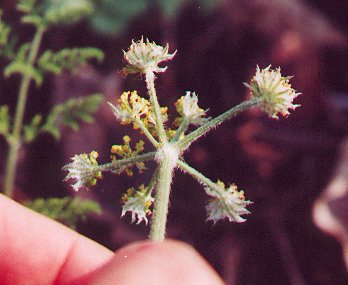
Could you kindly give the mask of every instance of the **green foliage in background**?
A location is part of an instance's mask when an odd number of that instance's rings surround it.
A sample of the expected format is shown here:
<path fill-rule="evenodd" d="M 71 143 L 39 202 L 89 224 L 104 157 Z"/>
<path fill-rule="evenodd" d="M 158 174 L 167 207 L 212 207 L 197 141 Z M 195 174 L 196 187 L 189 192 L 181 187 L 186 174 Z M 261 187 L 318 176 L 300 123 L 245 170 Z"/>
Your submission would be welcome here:
<path fill-rule="evenodd" d="M 91 214 L 101 214 L 101 210 L 100 205 L 96 202 L 92 200 L 87 199 L 83 199 L 76 197 L 66 197 L 62 198 L 50 198 L 46 199 L 40 198 L 30 201 L 25 202 L 25 205 L 33 210 L 49 217 L 53 219 L 61 222 L 74 229 L 76 229 L 76 225 L 79 220 L 86 220 L 87 216 Z"/>
<path fill-rule="evenodd" d="M 74 48 L 70 49 L 66 48 L 61 50 L 57 52 L 54 52 L 50 50 L 45 51 L 41 56 L 38 61 L 39 67 L 40 65 L 41 70 L 51 72 L 55 74 L 60 74 L 63 70 L 74 71 L 79 66 L 87 63 L 91 59 L 95 59 L 99 61 L 99 62 L 103 60 L 104 56 L 103 52 L 96 48 L 92 48 Z"/>
<path fill-rule="evenodd" d="M 8 150 L 5 171 L 3 193 L 13 198 L 19 151 L 24 148 L 25 144 L 32 142 L 43 132 L 49 133 L 56 139 L 60 139 L 63 128 L 68 127 L 77 131 L 81 122 L 92 123 L 93 119 L 92 113 L 96 112 L 102 100 L 101 95 L 95 94 L 78 98 L 71 98 L 66 101 L 54 106 L 47 116 L 36 114 L 31 118 L 24 120 L 26 107 L 30 102 L 30 86 L 33 81 L 37 89 L 41 86 L 47 74 L 59 75 L 63 72 L 76 72 L 78 67 L 91 61 L 101 62 L 104 57 L 103 52 L 97 48 L 87 47 L 65 48 L 60 50 L 41 50 L 41 45 L 44 33 L 55 25 L 65 25 L 73 23 L 92 13 L 94 8 L 93 2 L 89 0 L 47 0 L 43 1 L 33 0 L 19 0 L 16 7 L 21 14 L 20 19 L 22 24 L 34 26 L 35 30 L 32 39 L 19 45 L 14 29 L 2 20 L 2 13 L 0 9 L 0 55 L 3 59 L 5 66 L 2 72 L 6 79 L 10 80 L 15 76 L 20 79 L 18 89 L 16 109 L 12 111 L 8 105 L 0 105 L 0 134 L 5 138 L 8 145 Z M 96 202 L 65 197 L 67 198 L 41 199 L 26 202 L 28 206 L 50 217 L 64 222 L 74 228 L 77 220 L 84 217 L 91 212 L 100 212 L 100 207 Z M 6 96 L 13 96 L 13 94 L 2 94 Z"/>
<path fill-rule="evenodd" d="M 102 96 L 95 94 L 87 97 L 79 98 L 72 98 L 65 102 L 61 104 L 55 106 L 50 114 L 47 118 L 46 123 L 42 126 L 42 130 L 50 133 L 57 139 L 59 139 L 61 135 L 60 132 L 61 127 L 67 126 L 76 131 L 79 129 L 79 121 L 90 123 L 95 122 L 91 114 L 95 112 L 102 101 Z"/>
<path fill-rule="evenodd" d="M 204 12 L 212 10 L 221 0 L 160 0 L 153 1 L 141 0 L 120 0 L 116 1 L 112 0 L 101 0 L 99 1 L 95 1 L 95 12 L 88 17 L 90 20 L 94 29 L 100 32 L 110 34 L 117 34 L 122 33 L 126 29 L 128 25 L 135 17 L 139 16 L 147 11 L 152 7 L 158 8 L 165 18 L 172 20 L 174 19 L 176 15 L 183 6 L 192 3 L 197 6 L 197 9 L 202 9 Z"/>

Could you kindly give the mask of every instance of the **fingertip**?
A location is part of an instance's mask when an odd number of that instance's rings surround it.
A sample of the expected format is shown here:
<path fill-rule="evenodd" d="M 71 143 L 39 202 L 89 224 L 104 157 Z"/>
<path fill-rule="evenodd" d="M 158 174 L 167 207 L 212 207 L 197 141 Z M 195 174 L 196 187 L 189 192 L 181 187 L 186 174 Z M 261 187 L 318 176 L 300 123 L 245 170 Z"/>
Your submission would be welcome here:
<path fill-rule="evenodd" d="M 171 240 L 167 240 L 163 242 L 143 241 L 134 243 L 127 246 L 116 252 L 112 260 L 94 274 L 90 279 L 89 284 L 108 284 L 117 281 L 117 284 L 124 285 L 142 284 L 144 281 L 149 282 L 153 285 L 189 284 L 214 285 L 220 285 L 224 284 L 219 276 L 205 260 L 201 257 L 197 251 L 187 244 L 182 242 Z"/>

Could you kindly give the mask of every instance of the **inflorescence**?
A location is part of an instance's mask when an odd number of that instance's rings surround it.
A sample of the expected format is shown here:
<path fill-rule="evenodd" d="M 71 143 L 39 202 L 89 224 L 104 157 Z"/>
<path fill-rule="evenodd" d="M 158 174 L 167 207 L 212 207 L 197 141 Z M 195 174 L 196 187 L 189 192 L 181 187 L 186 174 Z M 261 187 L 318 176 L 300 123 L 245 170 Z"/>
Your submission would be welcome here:
<path fill-rule="evenodd" d="M 133 175 L 134 166 L 141 172 L 146 169 L 145 162 L 151 159 L 155 160 L 158 166 L 147 186 L 143 184 L 137 188 L 129 188 L 120 201 L 123 203 L 122 217 L 129 211 L 133 221 L 139 223 L 143 221 L 147 224 L 148 218 L 153 212 L 153 206 L 159 201 L 152 195 L 164 190 L 158 188 L 162 179 L 169 179 L 168 188 L 170 185 L 173 171 L 177 168 L 194 177 L 203 187 L 210 199 L 206 207 L 208 214 L 207 220 L 211 220 L 215 223 L 226 218 L 230 221 L 239 222 L 246 221 L 241 216 L 250 212 L 245 207 L 252 203 L 245 199 L 244 192 L 239 190 L 235 184 L 226 185 L 220 181 L 214 182 L 190 166 L 184 161 L 183 156 L 189 145 L 224 121 L 231 118 L 245 109 L 257 106 L 272 118 L 278 119 L 278 115 L 289 116 L 289 110 L 298 107 L 293 101 L 300 93 L 296 93 L 289 83 L 290 77 L 281 76 L 280 68 L 271 71 L 270 66 L 262 70 L 257 66 L 256 74 L 251 80 L 250 84 L 245 84 L 251 91 L 252 98 L 229 110 L 215 118 L 206 117 L 207 111 L 198 105 L 198 97 L 196 93 L 188 91 L 176 101 L 175 105 L 178 115 L 174 120 L 172 129 L 167 127 L 168 118 L 167 107 L 161 107 L 158 102 L 154 87 L 155 73 L 163 73 L 168 67 L 159 67 L 159 64 L 172 59 L 177 52 L 170 54 L 168 44 L 163 47 L 142 38 L 138 43 L 133 41 L 128 51 L 123 53 L 126 66 L 122 71 L 122 75 L 138 73 L 145 75 L 149 98 L 142 97 L 136 91 L 124 92 L 118 100 L 116 105 L 109 103 L 116 118 L 123 124 L 130 124 L 144 134 L 155 149 L 155 151 L 144 154 L 144 141 L 138 141 L 132 149 L 130 143 L 131 139 L 128 135 L 123 137 L 123 144 L 111 146 L 111 162 L 104 165 L 99 165 L 96 160 L 96 153 L 76 155 L 72 158 L 72 162 L 63 167 L 69 172 L 65 180 L 71 179 L 75 182 L 71 186 L 76 190 L 93 187 L 101 176 L 102 172 L 109 171 L 118 174 L 124 172 L 129 175 Z M 168 171 L 169 178 L 161 177 L 160 167 L 167 157 L 170 162 Z M 188 132 L 190 124 L 195 127 L 193 131 Z"/>

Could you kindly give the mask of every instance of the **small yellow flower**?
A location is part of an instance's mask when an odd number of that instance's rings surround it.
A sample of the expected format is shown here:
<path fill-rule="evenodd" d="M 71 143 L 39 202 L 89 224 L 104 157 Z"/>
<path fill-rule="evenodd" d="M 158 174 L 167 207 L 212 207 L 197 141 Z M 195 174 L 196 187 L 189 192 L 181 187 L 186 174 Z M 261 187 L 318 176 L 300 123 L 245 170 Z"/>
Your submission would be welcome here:
<path fill-rule="evenodd" d="M 110 152 L 111 152 L 111 160 L 114 162 L 119 158 L 123 159 L 136 157 L 140 153 L 144 150 L 144 141 L 141 140 L 135 144 L 135 149 L 133 149 L 130 145 L 131 138 L 127 135 L 126 134 L 123 138 L 123 143 L 125 144 L 119 145 L 112 145 Z M 118 174 L 125 172 L 128 176 L 132 176 L 134 174 L 133 173 L 132 169 L 133 165 L 127 165 L 129 166 L 124 166 L 114 171 L 113 172 L 113 173 Z M 136 162 L 135 165 L 141 173 L 144 169 L 146 169 L 144 162 Z"/>
<path fill-rule="evenodd" d="M 251 80 L 250 84 L 251 85 L 244 83 L 251 91 L 252 96 L 256 98 L 260 98 L 263 100 L 262 105 L 259 107 L 271 117 L 277 119 L 279 113 L 284 116 L 288 116 L 290 114 L 289 109 L 295 109 L 301 105 L 293 104 L 293 100 L 302 93 L 296 93 L 289 83 L 289 79 L 292 77 L 283 77 L 280 72 L 280 68 L 273 70 L 270 69 L 271 65 L 261 71 L 257 65 L 256 74 Z"/>
<path fill-rule="evenodd" d="M 158 64 L 164 61 L 167 61 L 172 59 L 176 53 L 176 51 L 170 55 L 168 52 L 169 48 L 168 44 L 164 47 L 158 45 L 154 42 L 151 43 L 147 38 L 145 43 L 143 37 L 142 37 L 140 41 L 134 42 L 133 40 L 128 52 L 123 51 L 124 53 L 124 59 L 127 64 L 123 69 L 121 73 L 125 76 L 129 74 L 138 73 L 144 74 L 148 72 L 163 72 L 167 69 L 158 67 Z"/>
<path fill-rule="evenodd" d="M 128 92 L 123 92 L 119 99 L 119 103 L 115 106 L 109 102 L 109 106 L 112 108 L 113 112 L 117 119 L 121 120 L 121 123 L 125 124 L 129 124 L 134 122 L 134 118 L 139 118 L 148 116 L 150 108 L 150 102 L 146 99 L 139 96 L 136 91 Z"/>

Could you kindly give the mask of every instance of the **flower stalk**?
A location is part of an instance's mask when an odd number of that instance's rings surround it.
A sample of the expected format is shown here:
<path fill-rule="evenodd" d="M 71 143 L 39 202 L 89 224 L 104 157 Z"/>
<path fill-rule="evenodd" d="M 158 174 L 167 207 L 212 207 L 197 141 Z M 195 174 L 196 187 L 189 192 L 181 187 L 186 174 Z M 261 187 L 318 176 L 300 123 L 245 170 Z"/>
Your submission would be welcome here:
<path fill-rule="evenodd" d="M 184 133 L 185 133 L 189 126 L 190 122 L 188 119 L 184 118 L 184 119 L 181 123 L 179 127 L 176 131 L 174 136 L 171 141 L 171 143 L 173 143 L 177 142 Z"/>
<path fill-rule="evenodd" d="M 8 140 L 9 148 L 5 171 L 4 190 L 4 194 L 9 197 L 13 197 L 14 187 L 14 180 L 17 166 L 18 154 L 20 148 L 22 143 L 21 138 L 21 132 L 23 125 L 23 121 L 28 94 L 30 83 L 32 79 L 31 75 L 25 74 L 21 80 L 18 96 L 17 104 L 15 114 L 14 122 L 12 131 Z M 43 35 L 45 31 L 45 27 L 39 26 L 37 29 L 33 39 L 31 45 L 30 51 L 28 57 L 28 63 L 33 64 L 36 60 L 39 50 Z"/>
<path fill-rule="evenodd" d="M 156 93 L 155 87 L 154 83 L 155 77 L 154 73 L 152 71 L 148 71 L 145 75 L 146 79 L 146 85 L 148 90 L 149 98 L 150 96 L 150 101 L 153 107 L 154 111 L 156 126 L 157 131 L 159 139 L 161 143 L 165 143 L 167 142 L 167 138 L 164 126 L 161 110 Z"/>
<path fill-rule="evenodd" d="M 188 148 L 190 144 L 199 138 L 203 136 L 226 120 L 228 120 L 232 118 L 241 112 L 245 110 L 259 105 L 263 100 L 258 98 L 253 98 L 238 105 L 230 109 L 217 117 L 213 119 L 208 121 L 198 128 L 187 135 L 180 141 L 177 144 L 179 149 L 184 150 Z"/>

